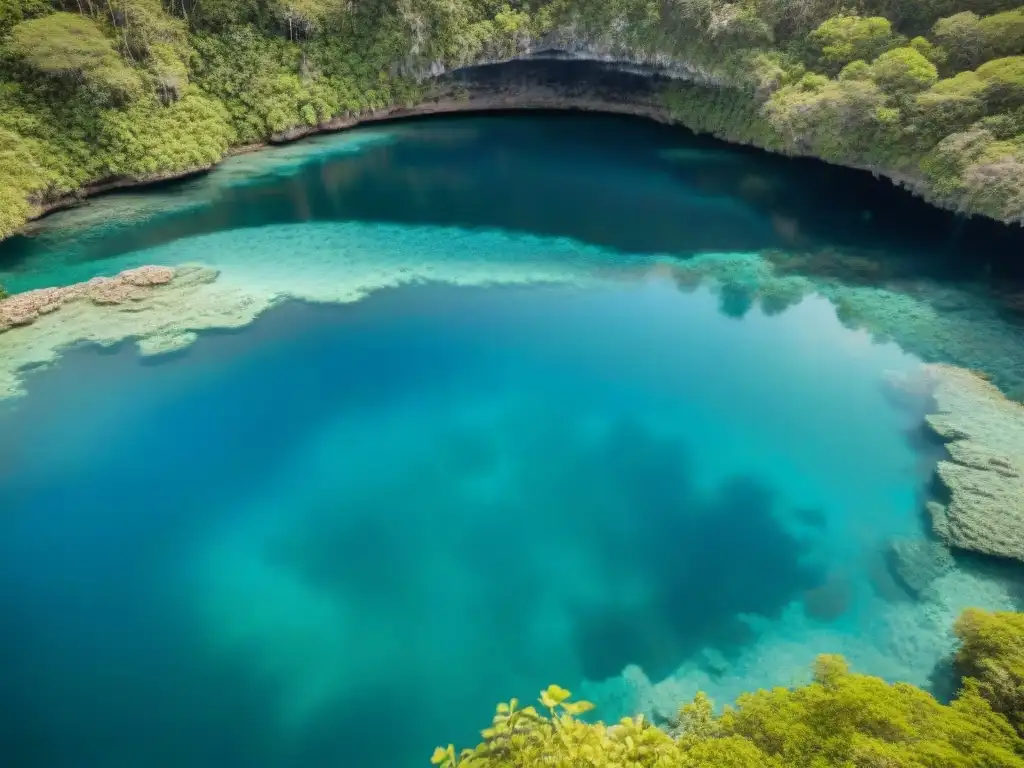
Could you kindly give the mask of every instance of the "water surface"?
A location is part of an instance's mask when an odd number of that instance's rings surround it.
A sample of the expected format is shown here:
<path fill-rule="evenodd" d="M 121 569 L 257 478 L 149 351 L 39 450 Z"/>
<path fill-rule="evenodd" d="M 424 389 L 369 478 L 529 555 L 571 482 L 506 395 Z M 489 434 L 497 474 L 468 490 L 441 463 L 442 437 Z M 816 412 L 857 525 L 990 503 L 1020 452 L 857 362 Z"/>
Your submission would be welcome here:
<path fill-rule="evenodd" d="M 208 177 L 145 195 L 115 196 L 46 222 L 36 235 L 0 249 L 0 279 L 14 288 L 66 283 L 144 263 L 208 262 L 237 290 L 281 290 L 284 300 L 243 330 L 204 332 L 192 347 L 169 356 L 143 359 L 131 345 L 69 350 L 53 368 L 28 374 L 26 396 L 0 407 L 0 666 L 0 748 L 7 763 L 28 768 L 349 765 L 390 768 L 425 764 L 436 743 L 473 743 L 496 702 L 557 682 L 595 700 L 606 719 L 641 710 L 663 715 L 702 688 L 723 703 L 745 689 L 798 682 L 818 652 L 843 652 L 862 671 L 933 688 L 951 644 L 948 625 L 962 606 L 1014 607 L 1006 582 L 964 564 L 926 595 L 910 595 L 890 569 L 890 542 L 928 539 L 921 507 L 940 448 L 921 435 L 925 403 L 896 403 L 883 386 L 886 371 L 912 370 L 919 357 L 839 321 L 833 292 L 773 303 L 762 293 L 693 285 L 672 268 L 691 259 L 761 274 L 767 251 L 856 251 L 885 268 L 848 267 L 840 277 L 871 293 L 894 273 L 951 287 L 998 271 L 1012 233 L 939 215 L 869 179 L 742 152 L 629 120 L 527 117 L 402 124 L 240 159 Z M 990 248 L 986 260 L 966 258 L 965 229 Z M 365 299 L 338 305 L 340 284 L 361 287 Z M 856 178 L 826 200 L 821 184 Z"/>

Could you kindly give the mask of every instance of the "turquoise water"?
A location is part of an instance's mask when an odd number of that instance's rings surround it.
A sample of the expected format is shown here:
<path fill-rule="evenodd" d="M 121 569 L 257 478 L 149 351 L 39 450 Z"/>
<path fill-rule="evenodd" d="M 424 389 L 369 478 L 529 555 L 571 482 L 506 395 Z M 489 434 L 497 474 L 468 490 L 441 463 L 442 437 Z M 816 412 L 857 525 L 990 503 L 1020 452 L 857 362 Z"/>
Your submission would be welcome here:
<path fill-rule="evenodd" d="M 26 396 L 0 404 L 0 708 L 0 739 L 6 764 L 35 768 L 348 765 L 383 768 L 423 765 L 437 743 L 472 743 L 496 702 L 557 682 L 596 701 L 606 719 L 641 710 L 661 717 L 702 687 L 723 703 L 745 689 L 800 681 L 817 652 L 844 652 L 860 670 L 938 688 L 951 618 L 963 604 L 1014 605 L 999 582 L 965 564 L 928 597 L 911 597 L 889 569 L 889 543 L 927 538 L 921 508 L 940 449 L 920 433 L 925 403 L 895 403 L 883 386 L 884 372 L 913 370 L 917 356 L 842 325 L 831 302 L 813 294 L 781 312 L 725 290 L 679 285 L 667 263 L 702 255 L 737 264 L 793 239 L 880 252 L 907 270 L 936 242 L 938 223 L 915 241 L 879 190 L 827 204 L 813 197 L 820 167 L 790 166 L 628 120 L 530 117 L 405 124 L 244 158 L 206 178 L 147 195 L 114 197 L 46 222 L 38 234 L 0 249 L 0 280 L 16 288 L 71 282 L 138 264 L 199 261 L 220 267 L 224 285 L 259 297 L 276 287 L 281 298 L 245 329 L 202 332 L 193 346 L 165 357 L 143 358 L 131 344 L 71 349 L 51 368 L 26 374 Z M 965 263 L 955 231 L 932 270 L 948 279 L 1000 268 L 997 248 L 986 265 Z M 900 197 L 903 219 L 934 215 Z M 983 227 L 971 235 L 997 245 L 1008 234 Z M 771 201 L 739 193 L 745 189 L 782 188 Z"/>

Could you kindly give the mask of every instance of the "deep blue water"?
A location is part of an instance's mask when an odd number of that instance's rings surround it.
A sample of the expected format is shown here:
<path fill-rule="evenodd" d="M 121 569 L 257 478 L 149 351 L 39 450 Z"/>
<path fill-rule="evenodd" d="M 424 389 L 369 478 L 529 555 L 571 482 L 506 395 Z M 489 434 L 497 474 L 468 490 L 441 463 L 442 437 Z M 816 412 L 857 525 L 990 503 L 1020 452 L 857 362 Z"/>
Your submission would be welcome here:
<path fill-rule="evenodd" d="M 593 697 L 609 719 L 642 708 L 670 709 L 702 687 L 723 702 L 745 688 L 792 683 L 819 652 L 845 652 L 861 670 L 926 686 L 947 650 L 950 606 L 993 599 L 956 581 L 934 606 L 910 598 L 886 568 L 886 547 L 895 538 L 925 539 L 921 505 L 939 449 L 921 438 L 921 409 L 895 405 L 881 386 L 885 370 L 911 370 L 917 358 L 843 327 L 830 303 L 815 296 L 777 314 L 637 269 L 646 254 L 746 253 L 801 242 L 857 248 L 911 269 L 939 239 L 947 246 L 933 269 L 949 278 L 999 267 L 967 261 L 950 217 L 927 229 L 900 229 L 899 219 L 937 216 L 902 196 L 893 210 L 872 180 L 830 202 L 819 193 L 829 171 L 752 155 L 631 121 L 534 117 L 410 124 L 308 145 L 274 167 L 273 154 L 161 192 L 117 198 L 60 219 L 0 251 L 3 280 L 15 287 L 66 282 L 140 263 L 208 260 L 239 284 L 300 274 L 337 282 L 362 265 L 421 259 L 435 265 L 594 270 L 593 280 L 482 287 L 424 284 L 385 289 L 349 305 L 284 302 L 241 331 L 203 333 L 192 347 L 169 356 L 143 359 L 131 345 L 70 350 L 55 367 L 27 375 L 27 396 L 0 405 L 0 757 L 17 768 L 263 767 L 349 765 L 371 768 L 423 765 L 437 743 L 473 743 L 498 699 L 529 698 L 552 681 Z M 621 672 L 632 665 L 663 687 L 623 698 Z M 990 244 L 1011 236 L 972 224 Z"/>

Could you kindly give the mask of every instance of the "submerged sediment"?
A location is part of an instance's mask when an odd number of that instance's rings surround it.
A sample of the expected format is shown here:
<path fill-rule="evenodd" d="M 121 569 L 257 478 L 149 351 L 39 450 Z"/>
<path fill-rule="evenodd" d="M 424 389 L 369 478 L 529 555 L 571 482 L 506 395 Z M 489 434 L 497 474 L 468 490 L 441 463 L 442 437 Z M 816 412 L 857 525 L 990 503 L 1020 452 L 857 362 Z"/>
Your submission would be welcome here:
<path fill-rule="evenodd" d="M 317 258 L 306 258 L 308 244 L 293 227 L 277 228 L 280 250 L 296 258 L 283 267 L 277 264 L 250 265 L 251 269 L 222 271 L 217 267 L 192 263 L 173 267 L 148 266 L 123 272 L 112 278 L 98 278 L 74 285 L 16 294 L 0 303 L 0 400 L 24 394 L 23 377 L 27 371 L 55 362 L 62 351 L 80 342 L 108 346 L 133 338 L 142 354 L 155 355 L 182 349 L 192 343 L 201 331 L 244 327 L 277 302 L 290 299 L 313 302 L 342 304 L 357 301 L 374 291 L 415 282 L 434 282 L 475 286 L 536 283 L 585 284 L 591 277 L 591 266 L 569 262 L 574 252 L 569 246 L 552 244 L 552 252 L 567 255 L 563 261 L 506 263 L 483 258 L 474 240 L 449 239 L 448 259 L 426 260 L 401 252 L 385 254 L 352 247 L 341 235 L 324 230 Z M 202 250 L 219 248 L 216 236 L 207 236 Z M 260 233 L 263 238 L 274 236 L 271 228 Z"/>

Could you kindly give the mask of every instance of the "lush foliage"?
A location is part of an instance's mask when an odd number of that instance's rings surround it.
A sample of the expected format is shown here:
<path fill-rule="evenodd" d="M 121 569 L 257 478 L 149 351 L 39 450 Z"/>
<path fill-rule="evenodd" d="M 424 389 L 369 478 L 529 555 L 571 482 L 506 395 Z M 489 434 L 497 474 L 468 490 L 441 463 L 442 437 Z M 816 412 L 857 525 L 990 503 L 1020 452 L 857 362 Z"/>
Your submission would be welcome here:
<path fill-rule="evenodd" d="M 877 678 L 851 673 L 840 656 L 820 656 L 815 665 L 815 682 L 799 688 L 766 690 L 742 695 L 733 706 L 716 716 L 712 703 L 703 693 L 681 708 L 672 726 L 660 729 L 639 716 L 611 725 L 580 719 L 593 705 L 571 699 L 569 692 L 555 685 L 540 693 L 538 706 L 520 706 L 517 700 L 499 706 L 478 747 L 457 753 L 453 745 L 435 750 L 432 761 L 443 768 L 521 768 L 525 766 L 647 768 L 953 768 L 1011 768 L 1024 765 L 1024 745 L 1000 711 L 1019 718 L 1022 712 L 1020 690 L 1024 636 L 1024 615 L 967 612 L 956 627 L 964 641 L 959 660 L 967 671 L 979 673 L 981 679 L 965 678 L 961 692 L 950 705 L 942 705 L 926 692 L 907 684 L 888 684 Z"/>
<path fill-rule="evenodd" d="M 772 25 L 772 42 L 733 51 L 717 70 L 726 75 L 729 89 L 742 92 L 750 103 L 737 111 L 736 97 L 718 88 L 680 88 L 688 93 L 684 102 L 671 101 L 676 117 L 700 131 L 708 129 L 724 138 L 752 143 L 780 151 L 817 156 L 830 161 L 882 171 L 913 186 L 928 198 L 950 207 L 1007 220 L 1024 221 L 1024 8 L 997 0 L 894 3 L 863 0 L 838 13 L 833 3 L 807 0 L 788 5 L 799 20 L 781 18 Z M 773 20 L 772 2 L 757 0 L 757 14 L 767 22 Z M 694 114 L 689 105 L 698 100 L 709 102 Z"/>
<path fill-rule="evenodd" d="M 1017 730 L 1024 736 L 1024 613 L 988 613 L 977 610 L 967 610 L 958 620 L 956 630 L 962 644 L 955 660 L 959 673 L 976 680 L 978 690 L 995 710 L 1005 715 Z"/>
<path fill-rule="evenodd" d="M 545 39 L 589 45 L 622 58 L 675 60 L 697 75 L 666 93 L 666 106 L 682 124 L 732 140 L 882 171 L 907 182 L 938 203 L 1007 220 L 1024 220 L 1024 9 L 1019 0 L 417 0 L 67 0 L 0 0 L 0 238 L 9 234 L 50 199 L 115 176 L 153 177 L 211 164 L 236 144 L 262 141 L 336 119 L 414 102 L 423 96 L 431 74 L 467 63 L 512 57 Z"/>

